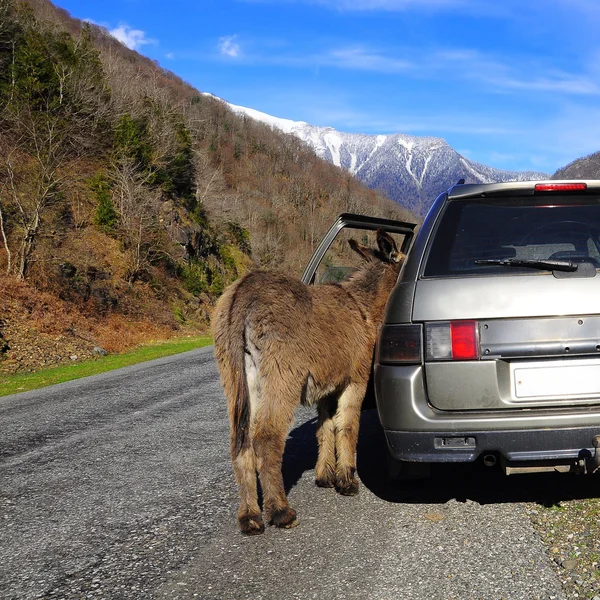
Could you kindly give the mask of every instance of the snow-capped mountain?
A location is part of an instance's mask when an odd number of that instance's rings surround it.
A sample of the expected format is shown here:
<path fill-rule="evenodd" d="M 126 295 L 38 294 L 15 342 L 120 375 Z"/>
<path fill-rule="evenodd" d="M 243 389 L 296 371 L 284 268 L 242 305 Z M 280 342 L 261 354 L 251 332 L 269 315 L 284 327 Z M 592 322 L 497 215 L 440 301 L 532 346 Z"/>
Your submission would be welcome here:
<path fill-rule="evenodd" d="M 423 217 L 437 196 L 461 179 L 469 183 L 501 182 L 519 180 L 548 179 L 549 175 L 544 173 L 504 171 L 473 162 L 463 157 L 440 138 L 411 136 L 399 133 L 387 135 L 371 135 L 339 132 L 329 127 L 317 127 L 301 121 L 295 121 L 274 117 L 256 110 L 227 103 L 233 111 L 265 123 L 286 133 L 294 134 L 314 148 L 318 156 L 349 171 L 368 187 L 382 191 L 389 197 L 408 209 L 417 216 Z"/>

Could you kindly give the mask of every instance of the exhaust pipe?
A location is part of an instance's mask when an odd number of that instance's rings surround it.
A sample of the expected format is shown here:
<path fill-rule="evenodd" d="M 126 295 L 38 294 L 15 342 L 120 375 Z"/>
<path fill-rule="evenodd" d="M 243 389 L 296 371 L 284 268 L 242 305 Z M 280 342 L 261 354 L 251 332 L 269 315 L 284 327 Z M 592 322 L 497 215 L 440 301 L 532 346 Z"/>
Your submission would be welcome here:
<path fill-rule="evenodd" d="M 491 454 L 485 454 L 483 458 L 483 464 L 487 467 L 492 467 L 496 465 L 497 460 L 495 455 Z"/>

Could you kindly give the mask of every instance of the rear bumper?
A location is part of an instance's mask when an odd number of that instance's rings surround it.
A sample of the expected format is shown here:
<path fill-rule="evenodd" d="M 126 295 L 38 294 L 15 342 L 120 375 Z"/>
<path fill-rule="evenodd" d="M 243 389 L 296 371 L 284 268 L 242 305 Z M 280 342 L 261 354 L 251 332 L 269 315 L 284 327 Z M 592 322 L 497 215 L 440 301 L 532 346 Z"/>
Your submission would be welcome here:
<path fill-rule="evenodd" d="M 428 432 L 385 431 L 388 447 L 392 456 L 396 459 L 411 462 L 437 462 L 441 463 L 460 462 L 474 462 L 480 455 L 493 454 L 503 457 L 508 463 L 514 463 L 538 461 L 557 461 L 577 459 L 590 459 L 595 458 L 594 437 L 600 434 L 600 426 L 563 429 L 536 429 L 524 430 Z"/>
<path fill-rule="evenodd" d="M 374 378 L 377 407 L 391 455 L 397 459 L 412 462 L 472 462 L 482 454 L 494 453 L 509 462 L 522 462 L 583 459 L 595 458 L 594 437 L 600 435 L 600 406 L 564 406 L 560 408 L 537 409 L 470 411 L 440 411 L 429 405 L 421 366 L 398 366 L 376 365 Z"/>

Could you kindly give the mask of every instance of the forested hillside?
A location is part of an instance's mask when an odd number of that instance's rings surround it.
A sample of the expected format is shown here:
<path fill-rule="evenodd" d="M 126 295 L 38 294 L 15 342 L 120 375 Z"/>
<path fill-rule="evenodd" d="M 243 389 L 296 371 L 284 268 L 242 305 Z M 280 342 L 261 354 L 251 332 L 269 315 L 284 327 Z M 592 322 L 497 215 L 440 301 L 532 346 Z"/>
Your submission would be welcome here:
<path fill-rule="evenodd" d="M 551 177 L 554 179 L 600 179 L 600 152 L 596 152 L 589 155 L 579 158 L 560 169 Z"/>
<path fill-rule="evenodd" d="M 92 356 L 95 345 L 117 352 L 143 341 L 207 329 L 212 305 L 225 286 L 254 264 L 300 273 L 313 248 L 338 213 L 348 211 L 411 219 L 396 204 L 359 185 L 349 174 L 321 160 L 299 140 L 232 113 L 222 102 L 203 94 L 113 39 L 105 30 L 76 21 L 46 1 L 0 0 L 0 371 L 22 370 Z"/>

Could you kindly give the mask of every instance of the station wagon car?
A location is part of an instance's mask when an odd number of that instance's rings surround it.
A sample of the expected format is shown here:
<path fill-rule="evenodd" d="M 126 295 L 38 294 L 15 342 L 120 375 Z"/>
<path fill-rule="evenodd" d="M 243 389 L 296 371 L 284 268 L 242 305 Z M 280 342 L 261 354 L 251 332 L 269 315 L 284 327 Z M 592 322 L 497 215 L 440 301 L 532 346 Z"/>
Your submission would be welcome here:
<path fill-rule="evenodd" d="M 600 465 L 600 234 L 600 181 L 542 181 L 457 185 L 438 197 L 416 235 L 410 225 L 346 215 L 348 226 L 371 229 L 381 226 L 402 236 L 402 250 L 408 255 L 388 303 L 375 352 L 374 381 L 377 408 L 392 459 L 399 463 L 483 462 L 488 465 L 500 464 L 507 474 L 547 470 L 592 472 Z M 316 253 L 305 273 L 305 281 L 313 280 L 323 254 Z"/>

